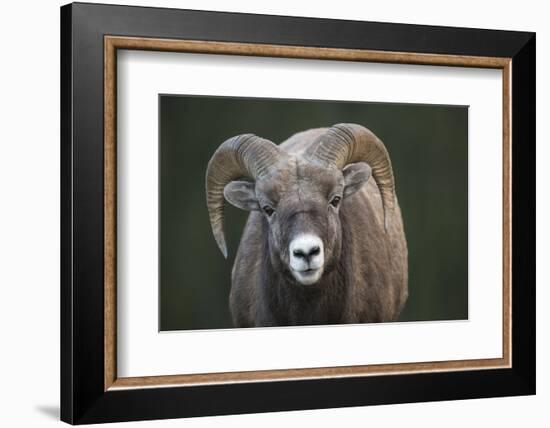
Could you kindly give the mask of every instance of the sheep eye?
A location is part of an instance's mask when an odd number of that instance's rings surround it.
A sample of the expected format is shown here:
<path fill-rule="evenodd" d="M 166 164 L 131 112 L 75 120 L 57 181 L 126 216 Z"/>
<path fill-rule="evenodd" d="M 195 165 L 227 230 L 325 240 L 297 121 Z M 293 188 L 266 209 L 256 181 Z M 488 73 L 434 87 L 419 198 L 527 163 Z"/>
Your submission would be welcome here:
<path fill-rule="evenodd" d="M 331 205 L 336 208 L 339 204 L 341 200 L 341 197 L 339 196 L 334 196 L 330 202 Z"/>
<path fill-rule="evenodd" d="M 264 207 L 262 208 L 266 215 L 269 217 L 273 214 L 275 210 L 271 207 L 267 205 L 266 206 L 262 206 Z"/>

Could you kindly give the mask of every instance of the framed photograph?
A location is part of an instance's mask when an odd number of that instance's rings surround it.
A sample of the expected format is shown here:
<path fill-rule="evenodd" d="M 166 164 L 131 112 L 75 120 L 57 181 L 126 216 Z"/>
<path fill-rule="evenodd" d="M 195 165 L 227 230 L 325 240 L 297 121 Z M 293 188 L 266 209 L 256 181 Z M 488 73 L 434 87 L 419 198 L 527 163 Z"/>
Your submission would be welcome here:
<path fill-rule="evenodd" d="M 75 424 L 535 394 L 535 37 L 533 33 L 75 3 L 61 7 L 61 250 L 61 420 Z"/>

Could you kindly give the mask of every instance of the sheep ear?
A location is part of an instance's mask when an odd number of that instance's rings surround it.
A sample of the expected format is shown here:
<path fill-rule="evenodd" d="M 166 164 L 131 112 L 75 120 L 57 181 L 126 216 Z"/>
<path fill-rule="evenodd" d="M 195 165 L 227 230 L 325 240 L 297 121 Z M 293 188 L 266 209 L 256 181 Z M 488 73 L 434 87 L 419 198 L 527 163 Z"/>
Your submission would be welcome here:
<path fill-rule="evenodd" d="M 229 203 L 238 208 L 249 211 L 259 210 L 259 205 L 255 193 L 255 183 L 248 181 L 232 181 L 225 186 L 224 191 L 224 197 Z"/>
<path fill-rule="evenodd" d="M 368 181 L 371 176 L 371 169 L 369 165 L 363 162 L 356 163 L 350 164 L 343 169 L 344 180 L 345 184 L 343 198 L 350 196 L 356 192 Z"/>

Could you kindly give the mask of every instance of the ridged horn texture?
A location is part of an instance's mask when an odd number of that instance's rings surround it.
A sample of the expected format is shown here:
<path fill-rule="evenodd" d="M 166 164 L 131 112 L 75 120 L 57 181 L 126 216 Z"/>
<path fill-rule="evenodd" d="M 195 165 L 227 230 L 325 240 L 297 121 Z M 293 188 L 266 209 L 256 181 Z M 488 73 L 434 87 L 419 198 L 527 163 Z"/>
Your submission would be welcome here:
<path fill-rule="evenodd" d="M 237 179 L 248 178 L 255 180 L 264 176 L 268 170 L 281 156 L 282 152 L 275 144 L 270 141 L 251 134 L 243 134 L 231 138 L 222 143 L 213 155 L 208 164 L 206 175 L 206 197 L 212 231 L 219 248 L 225 257 L 227 257 L 227 249 L 224 232 L 224 201 L 223 190 L 228 183 Z"/>
<path fill-rule="evenodd" d="M 337 124 L 327 130 L 325 134 L 321 135 L 318 140 L 306 154 L 308 158 L 321 161 L 328 165 L 332 165 L 342 170 L 348 164 L 359 162 L 365 162 L 371 167 L 372 173 L 381 194 L 384 212 L 384 227 L 387 232 L 389 218 L 395 207 L 395 185 L 392 167 L 389 155 L 383 143 L 369 130 L 362 126 L 355 124 Z"/>

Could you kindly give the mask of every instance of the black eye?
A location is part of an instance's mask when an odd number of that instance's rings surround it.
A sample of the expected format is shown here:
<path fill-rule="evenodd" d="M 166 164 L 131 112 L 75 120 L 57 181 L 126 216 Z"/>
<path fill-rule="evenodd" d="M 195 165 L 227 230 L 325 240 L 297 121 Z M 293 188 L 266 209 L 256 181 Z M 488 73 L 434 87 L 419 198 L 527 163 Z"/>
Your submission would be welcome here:
<path fill-rule="evenodd" d="M 266 206 L 262 206 L 264 207 L 262 208 L 266 215 L 269 217 L 273 214 L 275 210 L 271 207 L 267 205 Z"/>
<path fill-rule="evenodd" d="M 341 197 L 339 196 L 334 196 L 330 202 L 331 205 L 336 208 L 339 204 L 341 200 Z"/>

